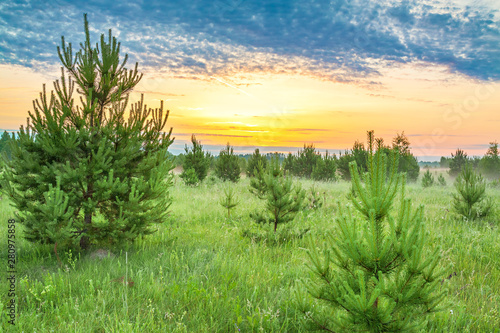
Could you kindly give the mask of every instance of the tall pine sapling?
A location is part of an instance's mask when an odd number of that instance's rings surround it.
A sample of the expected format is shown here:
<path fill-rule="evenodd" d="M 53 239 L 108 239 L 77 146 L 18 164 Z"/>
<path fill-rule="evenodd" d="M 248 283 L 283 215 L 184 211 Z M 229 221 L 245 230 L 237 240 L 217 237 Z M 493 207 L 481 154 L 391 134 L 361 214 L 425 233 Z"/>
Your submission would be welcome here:
<path fill-rule="evenodd" d="M 142 78 L 137 69 L 138 65 L 132 70 L 126 70 L 127 55 L 120 57 L 120 45 L 110 31 L 107 38 L 102 34 L 98 45 L 91 43 L 87 18 L 84 14 L 85 41 L 74 55 L 71 43 L 67 44 L 62 36 L 62 46 L 57 50 L 63 66 L 61 79 L 54 82 L 55 91 L 47 95 L 45 85 L 39 99 L 33 102 L 33 111 L 29 113 L 28 123 L 26 127 L 21 126 L 18 137 L 11 142 L 12 160 L 6 162 L 4 184 L 19 215 L 19 221 L 25 225 L 25 237 L 32 242 L 63 244 L 79 243 L 82 249 L 88 248 L 92 243 L 132 241 L 139 236 L 154 232 L 152 225 L 165 221 L 170 203 L 168 190 L 172 183 L 170 172 L 172 168 L 167 149 L 173 141 L 171 132 L 163 133 L 169 113 L 163 109 L 163 102 L 159 109 L 148 109 L 141 98 L 126 114 L 129 94 Z M 75 90 L 80 104 L 75 103 Z"/>
<path fill-rule="evenodd" d="M 361 180 L 356 162 L 349 163 L 355 195 L 350 197 L 357 214 L 350 207 L 344 208 L 339 203 L 339 215 L 336 229 L 327 237 L 327 248 L 322 255 L 313 240 L 308 251 L 313 280 L 306 281 L 307 295 L 301 288 L 297 289 L 296 298 L 299 308 L 304 313 L 311 328 L 333 332 L 351 332 L 355 331 L 378 332 L 394 332 L 415 330 L 422 327 L 428 314 L 439 310 L 438 306 L 444 296 L 444 291 L 439 291 L 442 271 L 438 270 L 440 259 L 440 251 L 436 248 L 431 254 L 426 251 L 427 242 L 424 227 L 423 206 L 413 209 L 410 200 L 405 198 L 405 175 L 397 174 L 398 158 L 395 153 L 390 156 L 390 172 L 387 176 L 387 157 L 378 149 L 374 153 L 373 146 L 373 136 L 369 141 L 367 165 L 368 171 Z M 392 217 L 391 212 L 398 190 L 400 206 L 396 215 Z"/>
<path fill-rule="evenodd" d="M 481 175 L 474 172 L 470 164 L 466 164 L 455 181 L 456 193 L 453 194 L 453 207 L 456 212 L 469 220 L 474 220 L 481 217 L 487 216 L 490 212 L 492 208 L 492 203 L 486 196 L 486 184 Z"/>

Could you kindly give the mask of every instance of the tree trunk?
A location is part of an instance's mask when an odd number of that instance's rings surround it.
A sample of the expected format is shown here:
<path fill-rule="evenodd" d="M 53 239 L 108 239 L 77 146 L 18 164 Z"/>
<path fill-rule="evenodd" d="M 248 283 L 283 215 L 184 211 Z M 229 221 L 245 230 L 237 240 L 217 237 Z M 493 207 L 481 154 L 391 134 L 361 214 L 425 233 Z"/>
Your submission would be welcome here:
<path fill-rule="evenodd" d="M 92 224 L 92 212 L 88 211 L 86 211 L 84 217 L 84 228 L 82 232 L 82 236 L 80 240 L 80 246 L 82 250 L 85 250 L 89 248 L 90 244 L 90 240 L 88 236 L 86 234 L 87 232 L 90 228 Z M 93 183 L 89 182 L 86 195 L 84 196 L 85 200 L 92 197 L 93 191 Z"/>

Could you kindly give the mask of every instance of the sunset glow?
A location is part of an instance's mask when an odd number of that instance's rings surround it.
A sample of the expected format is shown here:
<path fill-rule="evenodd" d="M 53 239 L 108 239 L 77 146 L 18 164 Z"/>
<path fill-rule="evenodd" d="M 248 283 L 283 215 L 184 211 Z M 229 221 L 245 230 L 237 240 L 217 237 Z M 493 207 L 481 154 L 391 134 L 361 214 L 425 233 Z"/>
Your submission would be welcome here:
<path fill-rule="evenodd" d="M 75 45 L 82 40 L 82 12 L 88 12 L 93 33 L 105 33 L 110 27 L 121 42 L 123 51 L 130 54 L 129 68 L 137 61 L 144 76 L 130 100 L 137 101 L 143 93 L 149 107 L 158 107 L 162 99 L 170 112 L 169 124 L 176 138 L 171 151 L 179 154 L 194 132 L 206 149 L 216 153 L 228 142 L 240 153 L 252 152 L 255 147 L 263 147 L 263 151 L 294 152 L 306 143 L 314 143 L 317 148 L 334 152 L 350 148 L 355 140 L 365 141 L 366 130 L 375 130 L 375 134 L 389 142 L 398 133 L 404 132 L 411 141 L 413 152 L 422 160 L 434 160 L 440 156 L 448 156 L 458 148 L 466 150 L 469 155 L 483 155 L 491 141 L 500 141 L 500 33 L 497 4 L 486 2 L 476 9 L 475 20 L 464 20 L 465 5 L 460 1 L 450 10 L 439 2 L 430 2 L 436 12 L 449 11 L 451 16 L 441 22 L 431 22 L 419 6 L 392 2 L 379 15 L 377 22 L 391 22 L 392 31 L 384 37 L 401 35 L 397 44 L 403 48 L 393 54 L 391 46 L 384 45 L 376 46 L 370 41 L 383 29 L 375 26 L 363 37 L 369 41 L 353 43 L 351 51 L 345 51 L 349 41 L 335 31 L 339 46 L 320 37 L 329 26 L 316 32 L 306 30 L 317 42 L 303 40 L 294 45 L 267 45 L 268 39 L 251 33 L 273 34 L 280 39 L 286 27 L 271 26 L 265 15 L 280 16 L 286 8 L 275 8 L 273 13 L 256 11 L 247 21 L 246 12 L 228 13 L 228 23 L 215 16 L 202 21 L 193 18 L 191 27 L 189 13 L 181 12 L 186 21 L 183 26 L 174 22 L 168 25 L 156 20 L 141 28 L 136 21 L 124 24 L 134 8 L 123 8 L 113 14 L 110 10 L 98 14 L 96 5 L 66 3 L 65 12 L 47 35 L 36 33 L 36 26 L 6 25 L 10 18 L 6 8 L 25 16 L 25 22 L 34 14 L 16 2 L 6 2 L 2 7 L 3 26 L 0 36 L 10 36 L 0 47 L 0 129 L 15 130 L 25 123 L 28 113 L 44 82 L 49 90 L 60 74 L 56 48 L 62 34 Z M 432 42 L 425 43 L 417 40 L 411 27 L 388 14 L 392 9 L 407 10 L 413 18 L 413 29 L 433 31 L 436 24 L 442 28 L 440 34 L 428 35 Z M 18 42 L 31 28 L 34 32 L 28 37 L 36 50 L 26 52 Z M 36 14 L 47 20 L 62 8 L 49 8 Z M 473 38 L 473 24 L 484 25 L 481 36 Z M 258 24 L 238 33 L 235 28 L 244 29 L 243 22 Z M 346 3 L 352 14 L 362 9 Z M 322 19 L 337 20 L 332 11 Z M 140 15 L 148 15 L 152 9 L 143 8 Z M 308 49 L 308 43 L 320 45 L 315 50 Z M 259 16 L 263 25 L 269 24 L 266 29 L 258 27 Z M 454 23 L 461 24 L 457 31 L 450 28 Z M 354 16 L 362 21 L 356 26 L 362 30 L 364 19 Z M 452 38 L 462 35 L 460 43 Z M 38 38 L 44 38 L 43 44 L 37 44 Z M 298 28 L 289 26 L 299 36 Z M 33 11 L 36 4 L 27 2 Z M 335 54 L 343 59 L 337 62 Z"/>

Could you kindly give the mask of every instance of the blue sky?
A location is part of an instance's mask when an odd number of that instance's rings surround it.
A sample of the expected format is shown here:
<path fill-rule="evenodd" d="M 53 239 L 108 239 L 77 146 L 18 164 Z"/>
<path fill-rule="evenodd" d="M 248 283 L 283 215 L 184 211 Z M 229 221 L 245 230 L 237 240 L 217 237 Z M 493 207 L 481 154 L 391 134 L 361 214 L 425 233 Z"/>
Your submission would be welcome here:
<path fill-rule="evenodd" d="M 398 1 L 291 1 L 287 0 L 267 1 L 233 0 L 199 1 L 49 1 L 3 1 L 0 5 L 0 62 L 34 67 L 39 62 L 57 63 L 56 50 L 62 32 L 68 41 L 79 42 L 82 38 L 82 13 L 87 12 L 94 31 L 104 32 L 111 26 L 134 61 L 139 61 L 142 66 L 167 68 L 181 76 L 201 76 L 237 72 L 241 66 L 256 71 L 303 71 L 340 81 L 347 81 L 374 76 L 381 66 L 416 61 L 426 61 L 449 66 L 453 70 L 481 80 L 500 79 L 500 44 L 499 3 L 495 9 L 494 1 L 486 2 Z"/>

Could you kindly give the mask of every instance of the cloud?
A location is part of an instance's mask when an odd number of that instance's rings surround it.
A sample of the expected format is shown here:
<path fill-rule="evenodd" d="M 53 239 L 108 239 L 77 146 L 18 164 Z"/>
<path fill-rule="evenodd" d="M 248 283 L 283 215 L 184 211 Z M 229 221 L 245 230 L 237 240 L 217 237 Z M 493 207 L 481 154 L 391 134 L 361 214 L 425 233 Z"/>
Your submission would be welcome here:
<path fill-rule="evenodd" d="M 476 5 L 452 7 L 438 1 L 375 1 L 327 0 L 304 1 L 278 0 L 274 1 L 224 0 L 185 2 L 180 0 L 166 1 L 100 1 L 94 0 L 54 1 L 49 4 L 33 0 L 5 1 L 0 4 L 0 62 L 33 66 L 32 61 L 58 62 L 55 50 L 62 34 L 76 45 L 83 40 L 81 12 L 89 13 L 93 41 L 97 40 L 98 34 L 112 27 L 122 44 L 123 50 L 129 53 L 133 62 L 139 61 L 141 65 L 170 73 L 174 76 L 205 79 L 214 75 L 223 76 L 249 72 L 297 73 L 342 82 L 365 80 L 367 84 L 376 83 L 372 78 L 377 76 L 381 67 L 420 61 L 445 65 L 452 71 L 483 80 L 500 80 L 500 27 L 497 8 Z"/>

